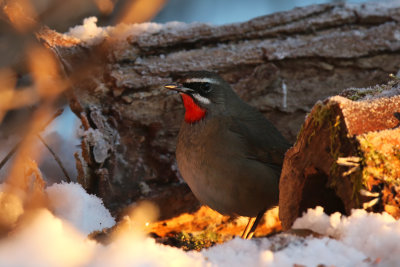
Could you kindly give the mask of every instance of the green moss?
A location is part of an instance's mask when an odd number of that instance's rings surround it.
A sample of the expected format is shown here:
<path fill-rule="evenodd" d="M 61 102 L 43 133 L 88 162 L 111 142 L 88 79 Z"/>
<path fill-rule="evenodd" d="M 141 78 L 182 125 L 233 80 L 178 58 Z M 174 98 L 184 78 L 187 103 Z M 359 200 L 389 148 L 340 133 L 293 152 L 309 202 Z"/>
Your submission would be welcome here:
<path fill-rule="evenodd" d="M 370 95 L 374 95 L 382 92 L 384 90 L 381 88 L 375 88 L 374 86 L 374 88 L 363 90 L 357 90 L 351 91 L 354 93 L 350 95 L 345 96 L 349 99 L 353 101 L 357 101 L 364 98 L 365 96 Z"/>
<path fill-rule="evenodd" d="M 356 172 L 355 172 L 349 176 L 349 178 L 351 181 L 353 185 L 352 198 L 355 202 L 358 207 L 360 204 L 359 196 L 360 190 L 365 188 L 366 186 L 365 181 L 364 181 L 361 169 L 360 169 Z"/>
<path fill-rule="evenodd" d="M 204 248 L 208 248 L 217 243 L 221 240 L 221 236 L 217 233 L 213 231 L 203 231 L 205 232 L 197 233 L 191 233 L 181 232 L 176 234 L 176 239 L 178 243 L 177 246 L 185 250 L 186 251 L 194 250 L 199 251 Z"/>
<path fill-rule="evenodd" d="M 308 142 L 310 142 L 316 131 L 318 131 L 324 127 L 327 127 L 329 130 L 329 152 L 333 160 L 333 162 L 330 168 L 330 177 L 332 178 L 328 187 L 335 188 L 337 183 L 337 179 L 339 179 L 342 177 L 343 171 L 339 169 L 340 167 L 337 163 L 338 157 L 344 156 L 341 151 L 342 143 L 340 137 L 340 132 L 342 128 L 342 120 L 340 116 L 334 110 L 332 105 L 322 105 L 322 103 L 319 103 L 313 115 L 313 122 L 315 130 L 309 137 Z M 348 175 L 347 179 L 351 179 L 353 186 L 353 191 L 352 196 L 354 200 L 358 203 L 358 192 L 365 184 L 362 178 L 362 174 L 360 169 L 359 169 Z"/>
<path fill-rule="evenodd" d="M 312 139 L 315 135 L 316 131 L 315 130 L 308 136 L 307 143 L 307 144 L 311 144 L 310 143 Z"/>
<path fill-rule="evenodd" d="M 303 123 L 296 137 L 296 139 L 295 143 L 296 145 L 298 141 L 300 136 L 301 136 L 304 130 L 304 124 L 306 123 Z"/>
<path fill-rule="evenodd" d="M 377 95 L 381 93 L 386 90 L 390 90 L 397 85 L 400 81 L 399 77 L 392 75 L 391 76 L 389 76 L 393 79 L 386 84 L 377 85 L 373 87 L 369 88 L 350 88 L 345 90 L 340 94 L 343 96 L 353 101 L 357 101 L 366 97 L 367 96 L 372 96 Z"/>
<path fill-rule="evenodd" d="M 330 176 L 333 177 L 338 177 L 339 172 L 338 168 L 337 159 L 339 158 L 340 154 L 340 140 L 339 136 L 340 130 L 340 117 L 341 116 L 337 115 L 334 122 L 333 122 L 332 118 L 329 122 L 330 136 L 330 154 L 334 161 L 333 162 L 330 169 Z M 336 184 L 336 180 L 332 178 L 330 187 L 334 187 Z"/>
<path fill-rule="evenodd" d="M 393 156 L 399 160 L 400 160 L 400 148 L 398 147 L 393 147 Z"/>
<path fill-rule="evenodd" d="M 341 120 L 339 115 L 336 115 L 330 104 L 325 105 L 321 103 L 317 103 L 315 111 L 312 118 L 315 130 L 309 137 L 308 142 L 310 142 L 312 137 L 315 135 L 315 132 L 320 130 L 324 125 L 328 124 L 328 128 L 330 132 L 330 153 L 332 157 L 336 161 L 340 154 L 340 137 L 339 137 L 341 126 Z"/>
<path fill-rule="evenodd" d="M 320 130 L 326 121 L 329 121 L 333 113 L 332 113 L 331 109 L 327 105 L 323 105 L 321 102 L 316 102 L 314 109 L 316 110 L 311 113 L 312 114 L 311 123 L 312 121 L 314 127 L 314 131 L 309 135 L 307 140 L 307 144 L 310 144 L 311 140 L 315 136 L 316 132 Z"/>
<path fill-rule="evenodd" d="M 340 139 L 339 134 L 340 136 L 341 122 L 340 117 L 341 116 L 337 115 L 334 122 L 332 121 L 333 120 L 329 121 L 330 127 L 330 152 L 335 161 L 339 158 L 340 152 Z"/>
<path fill-rule="evenodd" d="M 315 128 L 319 129 L 323 126 L 324 122 L 328 120 L 332 113 L 330 106 L 331 105 L 324 105 L 320 102 L 317 102 L 315 106 L 315 111 L 312 118 Z"/>
<path fill-rule="evenodd" d="M 374 146 L 369 139 L 368 135 L 358 137 L 363 153 L 362 161 L 364 166 L 363 171 L 364 183 L 366 184 L 369 178 L 373 178 L 378 179 L 388 184 L 400 185 L 400 181 L 398 178 L 400 174 L 399 168 L 400 156 L 400 149 L 395 146 L 389 153 L 385 153 Z"/>
<path fill-rule="evenodd" d="M 357 101 L 364 98 L 369 95 L 372 96 L 377 95 L 381 93 L 386 90 L 390 90 L 395 87 L 399 85 L 400 81 L 400 78 L 396 76 L 391 74 L 392 75 L 389 75 L 392 80 L 385 84 L 377 85 L 373 87 L 367 88 L 350 88 L 343 91 L 340 95 L 354 101 Z"/>
<path fill-rule="evenodd" d="M 340 170 L 337 161 L 339 157 L 346 156 L 341 153 L 341 142 L 340 137 L 341 123 L 341 119 L 338 114 L 334 120 L 330 120 L 329 124 L 330 126 L 330 153 L 334 161 L 332 165 L 330 170 L 330 174 L 333 178 L 330 185 L 332 187 L 336 186 L 337 179 L 341 179 L 343 175 L 343 170 Z M 352 198 L 356 203 L 356 205 L 359 205 L 359 193 L 361 189 L 365 187 L 366 184 L 362 174 L 361 166 L 357 169 L 356 169 L 351 173 L 347 175 L 347 179 L 351 181 L 353 186 L 352 191 Z"/>
<path fill-rule="evenodd" d="M 321 102 L 317 102 L 315 105 L 314 110 L 309 116 L 313 116 L 311 118 L 311 123 L 312 121 L 314 127 L 314 131 L 309 135 L 307 140 L 307 144 L 309 144 L 316 133 L 316 131 L 320 130 L 322 127 L 326 122 L 330 122 L 334 114 L 332 110 L 330 105 L 325 105 Z M 340 122 L 341 121 L 337 120 L 334 125 L 330 125 L 330 129 L 335 129 L 340 130 Z M 303 124 L 298 134 L 296 139 L 296 143 L 303 132 L 304 130 L 304 124 Z M 332 141 L 333 139 L 331 135 L 331 137 L 331 149 L 332 147 Z M 337 131 L 333 133 L 334 134 L 338 133 L 337 132 Z M 340 120 L 340 117 L 336 118 Z"/>

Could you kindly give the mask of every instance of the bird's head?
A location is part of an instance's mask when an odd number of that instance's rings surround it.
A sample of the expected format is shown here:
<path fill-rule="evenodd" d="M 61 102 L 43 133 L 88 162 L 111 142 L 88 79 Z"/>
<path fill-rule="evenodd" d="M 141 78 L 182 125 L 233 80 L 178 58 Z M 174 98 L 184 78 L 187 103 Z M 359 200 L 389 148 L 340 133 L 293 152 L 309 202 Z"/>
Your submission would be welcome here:
<path fill-rule="evenodd" d="M 186 112 L 185 113 L 185 121 L 188 123 L 194 123 L 204 118 L 206 114 L 213 111 L 214 112 L 223 110 L 227 98 L 234 97 L 236 96 L 229 84 L 225 81 L 216 73 L 204 71 L 199 71 L 195 72 L 190 72 L 181 78 L 178 79 L 178 82 L 165 85 L 165 88 L 179 92 L 182 97 Z"/>

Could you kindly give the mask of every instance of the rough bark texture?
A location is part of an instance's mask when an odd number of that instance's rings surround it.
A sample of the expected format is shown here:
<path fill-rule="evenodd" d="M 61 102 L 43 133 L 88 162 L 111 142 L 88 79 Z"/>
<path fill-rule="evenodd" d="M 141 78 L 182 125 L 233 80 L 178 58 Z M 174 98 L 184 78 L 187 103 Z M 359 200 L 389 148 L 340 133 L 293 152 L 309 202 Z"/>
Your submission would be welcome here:
<path fill-rule="evenodd" d="M 400 98 L 400 86 L 398 82 L 393 82 L 388 85 L 365 89 L 350 89 L 343 92 L 344 96 L 336 96 L 329 98 L 323 102 L 318 102 L 307 117 L 296 143 L 286 154 L 280 182 L 279 215 L 284 229 L 289 229 L 296 218 L 300 216 L 309 208 L 313 208 L 318 205 L 324 207 L 328 214 L 338 211 L 346 214 L 350 214 L 351 209 L 363 207 L 375 211 L 387 211 L 396 218 L 400 218 L 399 200 L 400 134 L 399 122 Z"/>
<path fill-rule="evenodd" d="M 346 5 L 340 4 L 311 6 L 257 18 L 243 23 L 215 26 L 204 24 L 150 26 L 144 31 L 145 25 L 131 26 L 131 34 L 118 34 L 118 29 L 98 45 L 91 46 L 76 39 L 44 29 L 39 35 L 40 39 L 57 54 L 74 86 L 70 94 L 70 104 L 73 110 L 84 122 L 86 133 L 83 139 L 83 154 L 76 155 L 80 168 L 80 178 L 90 191 L 102 196 L 109 207 L 113 204 L 129 203 L 143 196 L 149 197 L 179 187 L 173 197 L 189 200 L 187 205 L 181 200 L 183 209 L 196 202 L 179 179 L 174 155 L 177 132 L 184 112 L 178 96 L 168 94 L 160 85 L 173 81 L 174 77 L 190 70 L 213 70 L 220 73 L 243 99 L 256 107 L 277 126 L 288 139 L 293 142 L 306 114 L 317 100 L 333 95 L 348 87 L 366 87 L 387 81 L 389 73 L 397 72 L 400 66 L 400 33 L 399 28 L 400 8 L 371 5 Z"/>

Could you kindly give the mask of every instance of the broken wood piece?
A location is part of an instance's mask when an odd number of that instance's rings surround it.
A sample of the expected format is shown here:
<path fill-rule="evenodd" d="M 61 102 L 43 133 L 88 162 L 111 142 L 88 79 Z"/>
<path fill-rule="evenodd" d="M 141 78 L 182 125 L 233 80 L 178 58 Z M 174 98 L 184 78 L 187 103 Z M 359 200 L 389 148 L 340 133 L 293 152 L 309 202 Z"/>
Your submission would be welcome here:
<path fill-rule="evenodd" d="M 338 211 L 349 215 L 352 208 L 363 208 L 375 211 L 386 211 L 396 218 L 400 218 L 400 136 L 399 119 L 394 115 L 400 111 L 400 85 L 397 80 L 385 85 L 364 89 L 350 89 L 343 92 L 342 96 L 334 96 L 316 104 L 304 123 L 294 146 L 286 153 L 280 183 L 280 218 L 284 229 L 289 229 L 296 218 L 301 216 L 303 212 L 318 205 L 323 207 L 328 214 Z"/>

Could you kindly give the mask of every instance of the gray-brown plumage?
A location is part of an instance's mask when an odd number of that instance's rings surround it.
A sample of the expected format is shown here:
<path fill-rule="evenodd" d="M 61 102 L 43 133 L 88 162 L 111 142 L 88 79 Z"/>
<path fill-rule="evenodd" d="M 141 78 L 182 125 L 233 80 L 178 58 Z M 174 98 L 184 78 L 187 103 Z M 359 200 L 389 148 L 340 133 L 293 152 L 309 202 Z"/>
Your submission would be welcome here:
<path fill-rule="evenodd" d="M 261 215 L 268 209 L 278 204 L 279 192 L 279 180 L 284 154 L 289 147 L 288 143 L 274 126 L 258 111 L 241 100 L 226 82 L 217 74 L 209 72 L 193 72 L 181 79 L 179 84 L 165 85 L 166 88 L 180 92 L 186 109 L 185 119 L 182 123 L 178 138 L 176 153 L 178 167 L 182 176 L 198 199 L 215 210 L 223 214 L 247 216 L 252 217 Z"/>

